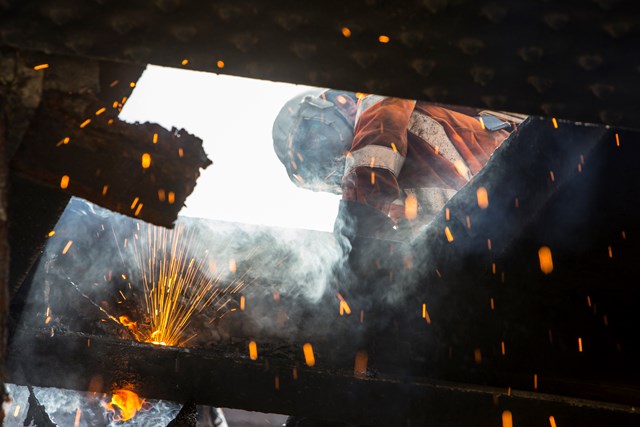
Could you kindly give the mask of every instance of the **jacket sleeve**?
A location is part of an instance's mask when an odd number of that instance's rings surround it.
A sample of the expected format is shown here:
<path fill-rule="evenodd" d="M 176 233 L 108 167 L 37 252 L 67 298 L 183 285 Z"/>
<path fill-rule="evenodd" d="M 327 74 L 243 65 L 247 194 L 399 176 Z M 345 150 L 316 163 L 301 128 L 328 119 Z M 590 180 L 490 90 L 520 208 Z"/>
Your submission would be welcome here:
<path fill-rule="evenodd" d="M 404 214 L 404 200 L 397 179 L 407 154 L 407 130 L 412 112 L 415 106 L 415 101 L 393 98 L 387 98 L 370 94 L 359 102 L 352 147 L 347 157 L 342 187 L 344 200 L 356 201 L 370 206 L 389 216 L 395 221 Z"/>

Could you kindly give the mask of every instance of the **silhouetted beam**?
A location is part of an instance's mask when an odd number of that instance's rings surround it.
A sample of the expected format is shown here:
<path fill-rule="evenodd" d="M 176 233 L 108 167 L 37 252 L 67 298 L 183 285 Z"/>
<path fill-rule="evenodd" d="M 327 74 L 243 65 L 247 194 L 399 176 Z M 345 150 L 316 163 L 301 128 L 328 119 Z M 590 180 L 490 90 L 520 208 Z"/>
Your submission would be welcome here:
<path fill-rule="evenodd" d="M 83 198 L 114 211 L 159 225 L 171 227 L 187 196 L 192 192 L 201 170 L 211 163 L 204 152 L 201 139 L 177 129 L 167 130 L 155 124 L 129 124 L 119 121 L 117 116 L 142 70 L 142 68 L 104 62 L 73 59 L 47 55 L 36 55 L 30 59 L 46 62 L 49 67 L 39 72 L 44 73 L 40 104 L 11 163 L 12 172 L 39 184 Z"/>
<path fill-rule="evenodd" d="M 479 3 L 471 0 L 406 1 L 400 8 L 396 3 L 378 2 L 369 7 L 333 0 L 312 4 L 287 1 L 261 2 L 220 1 L 210 5 L 178 1 L 95 1 L 71 0 L 64 3 L 33 1 L 2 2 L 0 42 L 11 47 L 145 64 L 149 63 L 272 80 L 324 86 L 447 103 L 635 127 L 640 124 L 640 114 L 635 106 L 640 94 L 636 83 L 638 33 L 634 2 L 609 0 L 581 4 L 528 1 Z"/>
<path fill-rule="evenodd" d="M 251 361 L 241 345 L 219 346 L 209 351 L 201 351 L 160 347 L 108 338 L 58 332 L 50 337 L 50 331 L 20 330 L 13 339 L 10 359 L 7 366 L 8 378 L 11 383 L 82 390 L 87 390 L 89 383 L 102 385 L 100 391 L 109 392 L 114 387 L 130 387 L 144 397 L 222 406 L 267 412 L 302 415 L 320 419 L 349 421 L 371 426 L 446 425 L 473 425 L 494 427 L 500 424 L 503 411 L 510 410 L 517 426 L 547 425 L 549 416 L 554 416 L 559 425 L 575 425 L 596 426 L 607 425 L 626 426 L 637 425 L 640 417 L 632 407 L 533 393 L 471 385 L 437 382 L 409 376 L 395 378 L 375 377 L 359 379 L 347 370 L 335 372 L 317 353 L 317 365 L 310 368 L 301 363 L 301 355 L 285 355 L 265 349 L 256 361 Z M 293 377 L 292 368 L 297 365 L 297 380 Z"/>

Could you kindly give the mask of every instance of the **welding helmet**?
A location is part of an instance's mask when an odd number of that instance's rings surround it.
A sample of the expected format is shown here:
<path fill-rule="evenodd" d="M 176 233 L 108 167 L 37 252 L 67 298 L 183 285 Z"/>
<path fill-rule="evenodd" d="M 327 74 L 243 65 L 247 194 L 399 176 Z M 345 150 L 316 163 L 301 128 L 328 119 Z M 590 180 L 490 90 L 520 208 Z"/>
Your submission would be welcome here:
<path fill-rule="evenodd" d="M 303 92 L 286 103 L 281 110 L 275 120 L 272 133 L 275 152 L 285 167 L 292 182 L 301 187 L 315 191 L 326 191 L 341 195 L 341 181 L 344 170 L 345 152 L 351 148 L 356 108 L 356 95 L 351 92 L 320 89 Z"/>

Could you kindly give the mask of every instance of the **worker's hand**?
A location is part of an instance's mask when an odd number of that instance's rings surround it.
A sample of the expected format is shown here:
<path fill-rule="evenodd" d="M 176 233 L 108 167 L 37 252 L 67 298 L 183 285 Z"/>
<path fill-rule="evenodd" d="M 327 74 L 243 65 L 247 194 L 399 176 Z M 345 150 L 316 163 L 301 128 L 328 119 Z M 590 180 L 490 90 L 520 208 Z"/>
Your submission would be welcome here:
<path fill-rule="evenodd" d="M 359 202 L 341 200 L 339 209 L 334 228 L 334 232 L 345 237 L 351 241 L 358 237 L 405 242 L 407 237 L 401 226 L 379 210 Z"/>

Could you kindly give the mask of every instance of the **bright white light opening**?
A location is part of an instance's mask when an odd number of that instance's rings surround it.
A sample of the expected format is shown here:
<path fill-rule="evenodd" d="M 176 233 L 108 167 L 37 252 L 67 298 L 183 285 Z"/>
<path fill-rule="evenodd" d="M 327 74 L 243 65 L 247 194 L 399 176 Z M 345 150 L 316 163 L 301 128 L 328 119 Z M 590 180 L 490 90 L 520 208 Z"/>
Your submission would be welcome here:
<path fill-rule="evenodd" d="M 126 122 L 154 122 L 166 128 L 182 128 L 203 139 L 204 148 L 213 164 L 203 171 L 195 189 L 180 214 L 187 216 L 271 226 L 332 231 L 340 196 L 300 189 L 291 182 L 273 150 L 271 133 L 274 119 L 284 103 L 309 87 L 152 66 L 148 65 L 119 117 Z"/>

